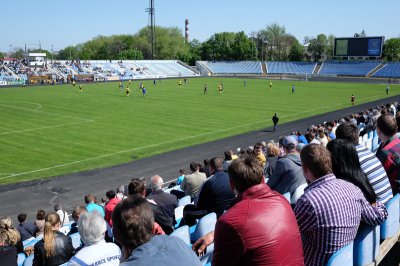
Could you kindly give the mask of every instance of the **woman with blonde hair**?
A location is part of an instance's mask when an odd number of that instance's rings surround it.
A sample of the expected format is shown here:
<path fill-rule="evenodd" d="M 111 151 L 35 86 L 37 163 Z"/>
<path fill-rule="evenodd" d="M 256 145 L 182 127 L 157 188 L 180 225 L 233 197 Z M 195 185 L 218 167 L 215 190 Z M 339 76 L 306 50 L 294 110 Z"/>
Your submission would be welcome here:
<path fill-rule="evenodd" d="M 8 217 L 1 217 L 0 220 L 0 234 L 2 234 L 5 240 L 8 244 L 10 246 L 15 246 L 17 249 L 18 254 L 23 252 L 23 245 L 21 239 L 20 233 L 13 227 L 12 219 L 11 218 L 7 216 Z"/>
<path fill-rule="evenodd" d="M 61 225 L 59 216 L 56 212 L 52 212 L 47 215 L 45 221 L 43 239 L 36 243 L 34 247 L 34 253 L 33 266 L 51 266 L 60 265 L 69 261 L 73 254 L 74 249 L 72 245 L 72 241 L 70 236 L 67 236 L 59 232 L 60 226 Z"/>
<path fill-rule="evenodd" d="M 278 158 L 280 154 L 280 150 L 278 146 L 271 142 L 267 144 L 267 152 L 266 163 L 264 169 L 264 176 L 265 178 L 269 178 L 273 173 L 274 172 L 276 163 Z"/>

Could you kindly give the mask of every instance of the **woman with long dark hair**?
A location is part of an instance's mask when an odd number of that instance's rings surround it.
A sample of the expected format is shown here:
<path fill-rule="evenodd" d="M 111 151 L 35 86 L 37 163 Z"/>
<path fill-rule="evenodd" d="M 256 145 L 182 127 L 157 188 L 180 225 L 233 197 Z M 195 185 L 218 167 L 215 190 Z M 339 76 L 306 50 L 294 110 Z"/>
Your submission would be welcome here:
<path fill-rule="evenodd" d="M 377 198 L 375 192 L 372 187 L 367 177 L 362 170 L 359 161 L 357 152 L 353 143 L 343 139 L 336 139 L 329 142 L 327 146 L 328 150 L 331 152 L 332 164 L 332 168 L 333 172 L 336 177 L 347 181 L 353 184 L 359 188 L 362 192 L 369 203 L 375 203 Z"/>

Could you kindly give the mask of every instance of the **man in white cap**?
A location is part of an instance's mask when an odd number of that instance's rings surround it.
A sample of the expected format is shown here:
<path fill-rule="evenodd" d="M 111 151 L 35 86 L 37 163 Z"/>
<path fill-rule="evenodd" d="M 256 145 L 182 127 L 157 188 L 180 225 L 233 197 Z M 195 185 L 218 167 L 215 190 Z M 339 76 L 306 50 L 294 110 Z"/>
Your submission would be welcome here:
<path fill-rule="evenodd" d="M 298 187 L 306 182 L 305 178 L 302 171 L 300 155 L 296 148 L 297 144 L 297 140 L 292 136 L 285 136 L 282 141 L 284 152 L 285 150 L 285 156 L 279 158 L 276 163 L 275 170 L 269 179 L 267 183 L 270 188 L 282 194 L 289 192 L 292 195 Z"/>

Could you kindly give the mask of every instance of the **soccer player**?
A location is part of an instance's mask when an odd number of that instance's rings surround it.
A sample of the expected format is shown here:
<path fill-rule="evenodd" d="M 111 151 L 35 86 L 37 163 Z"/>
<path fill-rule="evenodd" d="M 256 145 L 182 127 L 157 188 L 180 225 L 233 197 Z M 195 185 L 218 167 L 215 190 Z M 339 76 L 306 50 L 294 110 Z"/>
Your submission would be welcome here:
<path fill-rule="evenodd" d="M 247 81 L 248 80 L 244 79 L 244 87 L 248 86 L 247 85 Z"/>
<path fill-rule="evenodd" d="M 145 98 L 146 95 L 146 89 L 144 86 L 142 89 L 142 93 Z"/>
<path fill-rule="evenodd" d="M 389 84 L 387 84 L 386 89 L 386 95 L 390 94 L 389 93 Z"/>
<path fill-rule="evenodd" d="M 127 98 L 130 94 L 130 90 L 128 86 L 127 86 L 125 90 L 126 92 L 126 93 Z"/>
<path fill-rule="evenodd" d="M 181 79 L 180 81 L 179 79 L 178 86 L 181 87 L 182 83 Z"/>
<path fill-rule="evenodd" d="M 222 81 L 219 85 L 218 90 L 220 95 L 221 93 L 222 95 L 223 90 L 223 86 Z"/>
<path fill-rule="evenodd" d="M 270 88 L 272 88 L 272 82 L 270 82 L 269 85 Z"/>
<path fill-rule="evenodd" d="M 294 84 L 292 86 L 292 94 L 295 94 L 295 88 L 296 88 Z"/>
<path fill-rule="evenodd" d="M 351 104 L 354 105 L 355 101 L 355 97 L 352 93 L 351 100 Z"/>
<path fill-rule="evenodd" d="M 81 93 L 83 91 L 83 87 L 81 83 L 79 86 L 79 92 Z"/>
<path fill-rule="evenodd" d="M 131 84 L 131 79 L 129 79 L 128 81 L 129 87 Z"/>
<path fill-rule="evenodd" d="M 72 85 L 75 86 L 76 84 L 75 80 L 73 80 Z"/>
<path fill-rule="evenodd" d="M 207 90 L 208 88 L 206 83 L 204 86 L 204 89 L 203 94 L 206 95 L 207 95 Z"/>
<path fill-rule="evenodd" d="M 155 88 L 156 84 L 156 79 L 154 79 L 153 81 L 153 85 Z"/>

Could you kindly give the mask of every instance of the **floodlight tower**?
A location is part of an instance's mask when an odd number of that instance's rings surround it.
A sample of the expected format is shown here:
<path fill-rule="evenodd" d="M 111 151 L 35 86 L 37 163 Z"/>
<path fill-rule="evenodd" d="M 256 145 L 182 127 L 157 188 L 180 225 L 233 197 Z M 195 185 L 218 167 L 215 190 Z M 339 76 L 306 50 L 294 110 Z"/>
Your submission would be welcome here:
<path fill-rule="evenodd" d="M 152 59 L 153 60 L 155 56 L 156 38 L 155 33 L 155 15 L 154 0 L 149 0 L 149 8 L 145 11 L 149 13 L 149 37 L 151 50 L 150 53 L 150 59 Z"/>

